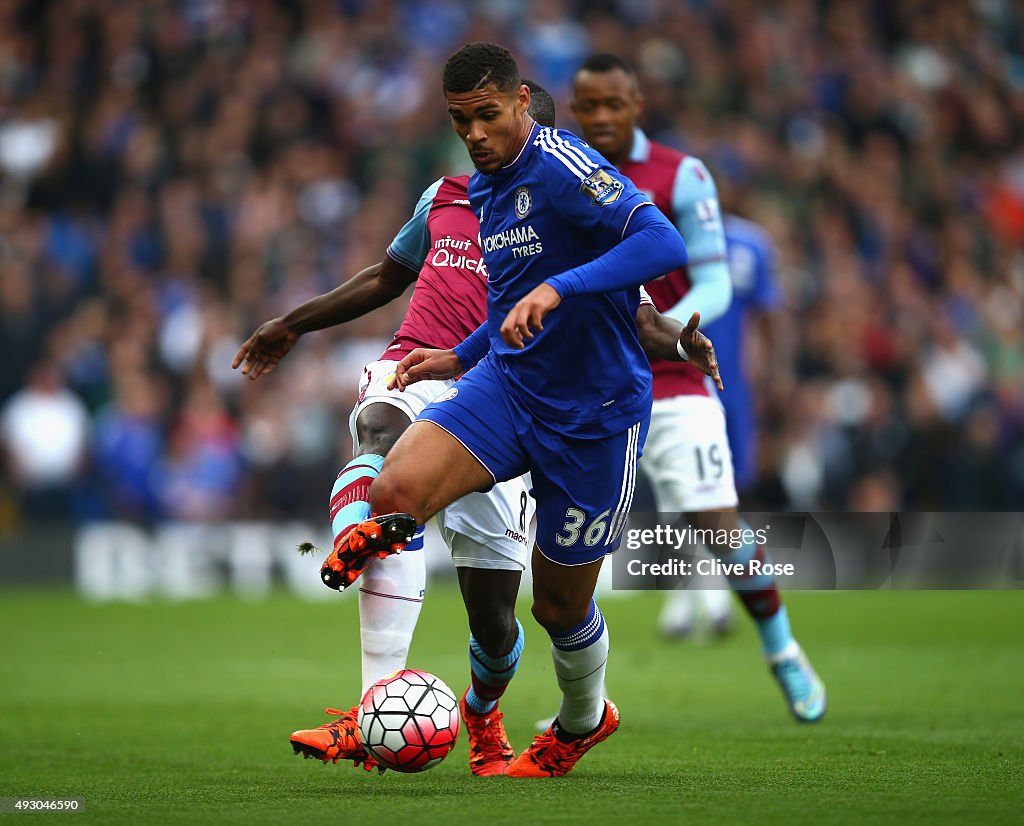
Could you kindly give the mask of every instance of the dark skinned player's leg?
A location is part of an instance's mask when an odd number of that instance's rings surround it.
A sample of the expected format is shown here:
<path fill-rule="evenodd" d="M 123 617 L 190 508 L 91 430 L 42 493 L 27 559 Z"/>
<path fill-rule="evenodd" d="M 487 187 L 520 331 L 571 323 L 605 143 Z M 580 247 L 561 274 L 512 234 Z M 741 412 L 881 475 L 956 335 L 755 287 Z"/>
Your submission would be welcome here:
<path fill-rule="evenodd" d="M 516 602 L 521 580 L 521 572 L 461 567 L 457 569 L 460 588 L 466 608 L 471 633 L 486 653 L 495 658 L 504 656 L 512 649 L 518 635 L 515 613 Z"/>
<path fill-rule="evenodd" d="M 374 454 L 386 457 L 390 450 L 412 422 L 406 413 L 393 405 L 378 402 L 367 406 L 360 411 L 356 421 L 356 430 L 358 445 L 355 455 Z"/>
<path fill-rule="evenodd" d="M 515 755 L 506 735 L 498 703 L 517 670 L 525 639 L 523 630 L 515 615 L 515 606 L 521 578 L 521 571 L 458 567 L 458 577 L 470 625 L 469 657 L 472 681 L 460 701 L 460 709 L 466 727 L 470 745 L 470 766 L 473 774 L 479 776 L 505 775 Z"/>

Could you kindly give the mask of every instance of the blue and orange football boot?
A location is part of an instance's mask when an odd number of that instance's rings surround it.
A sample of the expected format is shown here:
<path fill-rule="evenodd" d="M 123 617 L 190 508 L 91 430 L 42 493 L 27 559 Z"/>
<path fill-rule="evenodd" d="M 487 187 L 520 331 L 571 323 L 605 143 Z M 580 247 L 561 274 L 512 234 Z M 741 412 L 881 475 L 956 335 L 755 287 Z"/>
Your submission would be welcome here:
<path fill-rule="evenodd" d="M 465 724 L 470 746 L 470 766 L 472 774 L 476 776 L 494 776 L 505 775 L 516 754 L 510 744 L 503 723 L 503 715 L 496 705 L 491 711 L 485 714 L 478 713 L 469 708 L 466 702 L 467 688 L 459 702 L 460 713 Z"/>
<path fill-rule="evenodd" d="M 366 751 L 361 740 L 358 723 L 358 706 L 345 711 L 331 708 L 325 709 L 328 715 L 340 715 L 336 720 L 313 729 L 294 731 L 289 738 L 295 754 L 302 753 L 305 759 L 313 757 L 326 763 L 330 762 L 335 764 L 340 760 L 352 760 L 355 766 L 361 765 L 367 772 L 376 767 L 381 774 L 384 770 Z"/>
<path fill-rule="evenodd" d="M 416 530 L 416 521 L 413 516 L 403 513 L 393 513 L 372 517 L 358 524 L 344 536 L 335 541 L 334 547 L 321 566 L 321 580 L 330 588 L 343 591 L 354 583 L 373 558 L 384 558 L 395 553 L 400 553 L 412 539 Z"/>
<path fill-rule="evenodd" d="M 558 719 L 543 733 L 535 736 L 531 745 L 511 763 L 506 773 L 508 777 L 533 777 L 537 778 L 560 777 L 568 773 L 587 751 L 613 734 L 620 725 L 620 717 L 617 708 L 610 700 L 605 700 L 605 712 L 602 722 L 595 731 L 588 735 L 570 742 L 560 741 L 554 731 Z"/>

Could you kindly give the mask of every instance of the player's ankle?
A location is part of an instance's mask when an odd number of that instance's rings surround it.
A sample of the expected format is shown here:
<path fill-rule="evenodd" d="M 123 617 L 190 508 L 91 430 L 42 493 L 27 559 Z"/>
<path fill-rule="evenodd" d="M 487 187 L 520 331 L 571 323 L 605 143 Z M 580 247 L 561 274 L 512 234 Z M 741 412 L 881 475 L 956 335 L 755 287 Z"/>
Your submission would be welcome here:
<path fill-rule="evenodd" d="M 465 706 L 465 711 L 469 716 L 478 717 L 486 717 L 492 714 L 497 709 L 498 705 L 498 701 L 492 701 L 487 710 L 480 710 L 467 702 Z"/>
<path fill-rule="evenodd" d="M 559 741 L 567 744 L 575 742 L 588 737 L 596 733 L 604 724 L 608 709 L 606 703 L 597 724 L 591 730 L 581 733 L 575 733 L 567 731 L 561 724 L 557 717 L 552 724 L 552 732 Z"/>

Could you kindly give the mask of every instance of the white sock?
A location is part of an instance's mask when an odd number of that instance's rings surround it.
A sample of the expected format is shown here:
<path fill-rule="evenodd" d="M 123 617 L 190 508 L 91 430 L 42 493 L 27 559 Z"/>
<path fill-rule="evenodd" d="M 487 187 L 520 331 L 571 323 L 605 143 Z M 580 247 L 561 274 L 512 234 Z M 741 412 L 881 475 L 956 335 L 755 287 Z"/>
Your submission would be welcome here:
<path fill-rule="evenodd" d="M 609 635 L 605 621 L 596 603 L 592 601 L 587 620 L 572 629 L 552 636 L 552 655 L 556 676 L 563 695 L 558 717 L 560 727 L 571 734 L 586 734 L 600 725 L 605 706 L 603 694 L 604 680 L 609 649 Z"/>
<path fill-rule="evenodd" d="M 420 614 L 425 586 L 426 572 L 424 551 L 405 551 L 401 553 L 374 560 L 363 573 L 359 583 L 359 607 L 362 657 L 362 693 L 384 676 L 405 668 L 412 637 Z"/>

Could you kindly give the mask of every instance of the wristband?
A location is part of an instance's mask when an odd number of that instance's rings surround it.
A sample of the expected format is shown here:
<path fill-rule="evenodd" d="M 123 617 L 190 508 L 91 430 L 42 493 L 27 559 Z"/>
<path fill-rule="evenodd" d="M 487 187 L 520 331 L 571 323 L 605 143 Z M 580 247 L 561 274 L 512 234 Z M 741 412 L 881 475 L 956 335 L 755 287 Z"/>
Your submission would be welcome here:
<path fill-rule="evenodd" d="M 689 358 L 683 346 L 681 340 L 677 340 L 676 346 L 677 352 L 681 358 L 683 362 L 688 362 Z"/>

